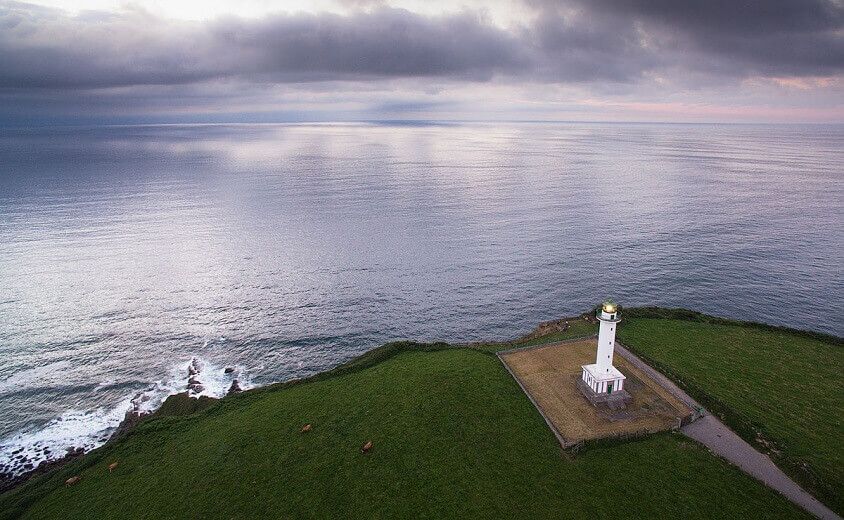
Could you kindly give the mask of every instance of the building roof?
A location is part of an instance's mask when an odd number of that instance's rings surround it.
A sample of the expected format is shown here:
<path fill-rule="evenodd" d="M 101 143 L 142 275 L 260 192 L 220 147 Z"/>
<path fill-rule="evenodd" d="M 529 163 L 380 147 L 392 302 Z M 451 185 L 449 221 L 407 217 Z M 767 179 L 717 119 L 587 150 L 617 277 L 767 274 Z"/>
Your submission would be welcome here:
<path fill-rule="evenodd" d="M 610 380 L 627 379 L 616 367 L 610 365 L 608 372 L 606 367 L 602 367 L 596 364 L 591 364 L 589 365 L 583 365 L 582 368 L 588 372 L 595 379 L 599 381 L 606 381 Z"/>

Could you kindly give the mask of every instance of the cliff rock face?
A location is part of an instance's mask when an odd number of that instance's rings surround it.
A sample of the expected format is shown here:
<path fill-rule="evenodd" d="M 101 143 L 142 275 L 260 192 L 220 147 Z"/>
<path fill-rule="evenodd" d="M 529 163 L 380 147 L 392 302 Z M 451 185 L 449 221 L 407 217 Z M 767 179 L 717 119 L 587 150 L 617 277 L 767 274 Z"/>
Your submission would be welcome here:
<path fill-rule="evenodd" d="M 197 358 L 193 358 L 188 366 L 188 382 L 186 387 L 189 395 L 196 396 L 202 393 L 205 389 L 205 387 L 199 379 L 199 375 L 203 368 L 202 364 Z"/>
<path fill-rule="evenodd" d="M 561 319 L 544 322 L 539 324 L 533 331 L 517 340 L 518 341 L 527 341 L 557 332 L 563 332 L 569 329 L 570 325 L 569 322 L 578 318 L 561 318 Z M 589 315 L 585 315 L 583 319 L 588 319 Z"/>
<path fill-rule="evenodd" d="M 191 397 L 188 392 L 181 393 L 168 396 L 159 409 L 149 415 L 149 418 L 156 418 L 170 416 L 183 416 L 192 414 L 205 409 L 218 401 L 218 399 L 206 396 Z"/>
<path fill-rule="evenodd" d="M 242 391 L 239 381 L 236 378 L 232 383 L 227 393 L 227 395 L 235 393 L 238 393 Z"/>

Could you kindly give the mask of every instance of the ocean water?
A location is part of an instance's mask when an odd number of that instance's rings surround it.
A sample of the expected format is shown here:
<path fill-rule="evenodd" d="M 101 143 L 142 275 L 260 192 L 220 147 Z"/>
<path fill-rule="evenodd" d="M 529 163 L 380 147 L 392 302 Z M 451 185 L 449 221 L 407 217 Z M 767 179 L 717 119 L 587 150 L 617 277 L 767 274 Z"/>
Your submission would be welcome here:
<path fill-rule="evenodd" d="M 389 124 L 154 126 L 0 130 L 0 472 L 20 472 L 25 465 L 62 455 L 67 447 L 94 447 L 105 440 L 133 402 L 151 410 L 168 394 L 185 389 L 188 362 L 200 359 L 205 395 L 222 395 L 235 377 L 246 387 L 304 376 L 333 366 L 391 339 L 464 341 L 514 338 L 544 320 L 580 313 L 609 295 L 624 305 L 680 306 L 720 315 L 842 335 L 842 217 L 844 126 L 575 124 Z"/>

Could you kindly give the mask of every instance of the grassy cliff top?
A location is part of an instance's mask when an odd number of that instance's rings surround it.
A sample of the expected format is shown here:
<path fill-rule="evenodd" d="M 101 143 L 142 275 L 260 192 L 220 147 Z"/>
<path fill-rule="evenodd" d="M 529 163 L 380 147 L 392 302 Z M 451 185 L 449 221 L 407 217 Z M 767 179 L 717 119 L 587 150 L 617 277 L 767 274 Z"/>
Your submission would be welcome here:
<path fill-rule="evenodd" d="M 302 382 L 274 385 L 221 400 L 191 415 L 162 417 L 142 423 L 132 432 L 70 464 L 0 496 L 0 518 L 436 518 L 683 517 L 804 517 L 803 513 L 780 496 L 679 434 L 660 434 L 634 442 L 601 444 L 575 456 L 561 450 L 545 423 L 491 351 L 502 345 L 459 347 L 397 343 L 381 347 L 344 366 Z M 526 341 L 543 342 L 593 332 L 593 324 L 577 321 L 565 332 L 556 331 Z M 64 481 L 75 474 L 83 477 L 77 485 L 66 487 Z M 363 455 L 359 447 L 371 439 L 374 449 Z M 299 432 L 305 422 L 313 425 L 312 432 Z M 111 474 L 106 467 L 114 461 L 120 464 Z"/>
<path fill-rule="evenodd" d="M 719 416 L 735 431 L 770 457 L 805 488 L 840 514 L 844 511 L 844 449 L 844 350 L 840 339 L 827 335 L 722 319 L 682 310 L 650 309 L 632 309 L 618 331 L 619 339 L 650 364 L 676 381 L 708 409 Z"/>

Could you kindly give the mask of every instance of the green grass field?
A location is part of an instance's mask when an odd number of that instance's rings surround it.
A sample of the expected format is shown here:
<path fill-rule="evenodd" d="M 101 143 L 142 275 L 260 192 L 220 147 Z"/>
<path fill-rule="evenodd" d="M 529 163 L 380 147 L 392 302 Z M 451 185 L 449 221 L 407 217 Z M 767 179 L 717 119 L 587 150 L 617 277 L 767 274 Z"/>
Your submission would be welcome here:
<path fill-rule="evenodd" d="M 669 310 L 654 311 L 630 309 L 619 329 L 619 339 L 651 364 L 680 383 L 686 390 L 748 441 L 770 454 L 777 464 L 817 497 L 840 514 L 844 511 L 841 493 L 844 488 L 844 351 L 839 339 L 756 325 L 742 324 L 681 311 L 675 313 L 680 319 L 659 319 L 654 316 L 673 316 Z"/>
<path fill-rule="evenodd" d="M 299 384 L 277 385 L 225 399 L 193 415 L 160 418 L 143 423 L 134 431 L 48 476 L 40 477 L 0 497 L 0 518 L 66 519 L 115 518 L 531 518 L 659 517 L 668 518 L 782 518 L 806 516 L 784 499 L 679 434 L 661 434 L 642 440 L 598 446 L 576 456 L 563 452 L 535 409 L 493 354 L 475 349 L 392 344 L 373 351 L 347 366 Z M 375 444 L 371 453 L 363 455 L 358 448 L 370 438 Z M 64 480 L 80 473 L 81 483 L 65 488 Z M 115 460 L 121 465 L 110 475 L 106 466 Z M 299 432 L 304 422 L 314 424 L 310 433 Z"/>

